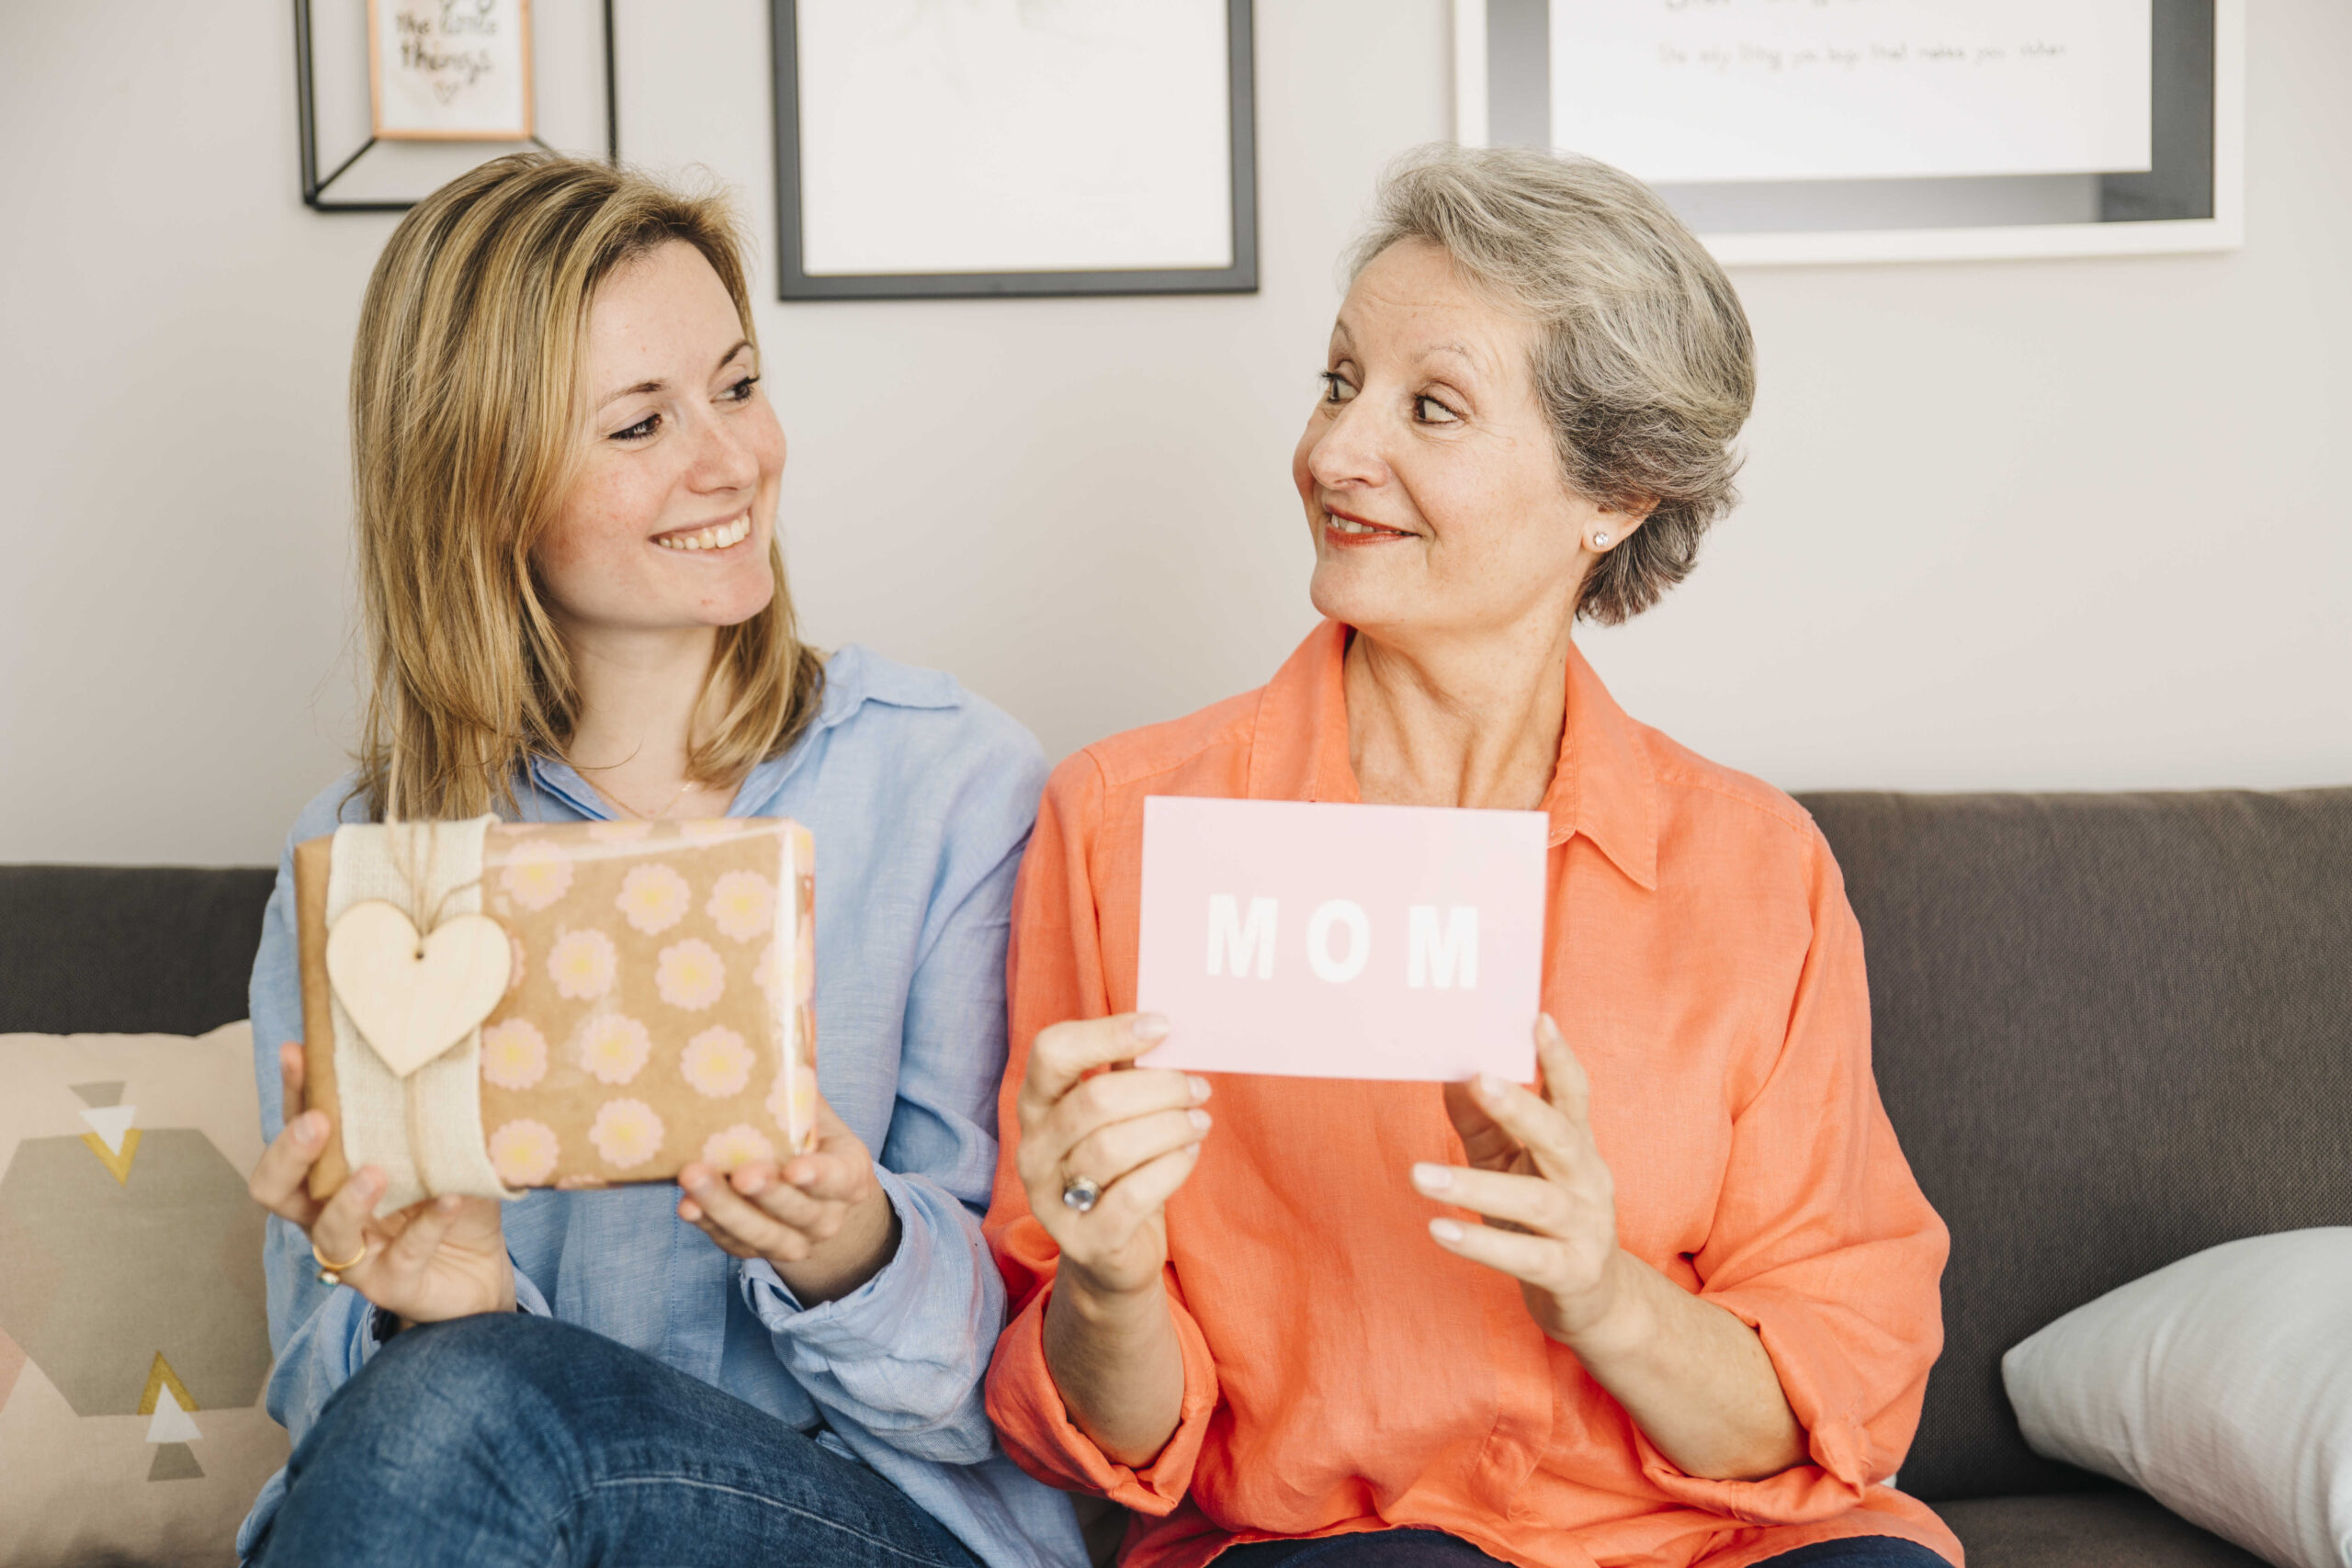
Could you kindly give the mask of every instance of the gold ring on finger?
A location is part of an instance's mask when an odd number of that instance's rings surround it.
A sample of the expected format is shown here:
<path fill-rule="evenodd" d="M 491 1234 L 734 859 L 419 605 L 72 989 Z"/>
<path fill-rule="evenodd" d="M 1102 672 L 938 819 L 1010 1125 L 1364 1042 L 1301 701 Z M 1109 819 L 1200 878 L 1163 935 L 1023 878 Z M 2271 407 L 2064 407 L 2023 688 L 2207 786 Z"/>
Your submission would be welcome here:
<path fill-rule="evenodd" d="M 314 1240 L 311 1244 L 311 1250 L 320 1269 L 317 1278 L 322 1284 L 331 1287 L 339 1286 L 342 1282 L 341 1272 L 357 1267 L 368 1255 L 368 1244 L 363 1235 L 359 1250 L 350 1258 L 340 1262 L 330 1260 L 321 1254 Z"/>
<path fill-rule="evenodd" d="M 1101 1188 L 1093 1179 L 1083 1176 L 1072 1176 L 1066 1179 L 1061 1194 L 1061 1201 L 1065 1206 L 1081 1214 L 1090 1212 L 1101 1198 Z"/>

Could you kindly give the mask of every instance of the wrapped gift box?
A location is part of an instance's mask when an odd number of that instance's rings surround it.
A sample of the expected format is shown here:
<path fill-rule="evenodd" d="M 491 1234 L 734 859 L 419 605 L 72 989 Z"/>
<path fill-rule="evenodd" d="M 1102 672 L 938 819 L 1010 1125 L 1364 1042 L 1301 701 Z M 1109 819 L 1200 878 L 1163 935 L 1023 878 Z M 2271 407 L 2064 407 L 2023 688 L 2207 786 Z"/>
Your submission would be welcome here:
<path fill-rule="evenodd" d="M 786 819 L 456 825 L 480 833 L 480 860 L 385 878 L 392 844 L 413 859 L 422 825 L 352 828 L 297 846 L 295 874 L 305 1033 L 306 1107 L 326 1110 L 334 1130 L 311 1179 L 314 1197 L 332 1194 L 390 1116 L 405 1118 L 410 1170 L 392 1170 L 391 1203 L 467 1185 L 427 1173 L 469 1164 L 429 1154 L 437 1140 L 475 1138 L 506 1188 L 580 1188 L 670 1179 L 695 1159 L 722 1169 L 812 1148 L 816 1111 L 812 844 L 806 829 Z M 369 913 L 352 890 L 375 890 L 375 919 L 388 902 L 408 920 L 420 972 L 440 924 L 478 915 L 493 921 L 508 942 L 508 962 L 497 966 L 495 940 L 472 928 L 475 969 L 503 967 L 504 986 L 485 1015 L 420 1070 L 386 1072 L 385 1052 L 357 1026 L 356 985 L 330 935 L 334 922 Z M 453 1127 L 454 1107 L 473 1095 L 478 1072 L 479 1127 Z M 408 982 L 400 953 L 384 961 L 395 988 Z M 498 984 L 479 975 L 478 1000 Z"/>

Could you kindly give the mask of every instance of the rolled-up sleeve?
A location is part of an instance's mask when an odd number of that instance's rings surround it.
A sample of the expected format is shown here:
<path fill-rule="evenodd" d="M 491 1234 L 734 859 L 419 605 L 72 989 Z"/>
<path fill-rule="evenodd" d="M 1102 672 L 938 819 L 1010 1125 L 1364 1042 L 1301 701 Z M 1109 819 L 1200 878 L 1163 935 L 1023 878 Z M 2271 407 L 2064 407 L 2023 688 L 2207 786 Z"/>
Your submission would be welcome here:
<path fill-rule="evenodd" d="M 1155 1517 L 1171 1513 L 1188 1491 L 1220 1394 L 1213 1358 L 1199 1325 L 1179 1297 L 1170 1281 L 1170 1308 L 1182 1355 L 1183 1384 L 1178 1425 L 1153 1461 L 1138 1470 L 1113 1460 L 1072 1421 L 1045 1358 L 1042 1335 L 1050 1281 L 1030 1299 L 999 1341 L 989 1381 L 989 1413 L 1002 1437 L 1007 1454 L 1033 1476 L 1060 1489 L 1091 1492 Z"/>
<path fill-rule="evenodd" d="M 1012 1049 L 997 1106 L 1001 1146 L 987 1228 L 1013 1313 L 988 1372 L 988 1409 L 1011 1459 L 1050 1486 L 1096 1493 L 1152 1517 L 1170 1514 L 1187 1492 L 1220 1393 L 1214 1358 L 1170 1269 L 1166 1289 L 1182 1354 L 1184 1376 L 1178 1427 L 1153 1462 L 1140 1470 L 1114 1461 L 1072 1421 L 1043 1353 L 1043 1323 L 1058 1259 L 1057 1248 L 1032 1213 L 1015 1167 L 1018 1144 L 1017 1098 L 1031 1043 L 1039 1031 L 1056 1022 L 1110 1013 L 1088 855 L 1102 818 L 1103 792 L 1099 768 L 1084 752 L 1058 767 L 1047 786 L 1016 894 L 1010 962 Z"/>
<path fill-rule="evenodd" d="M 980 1378 L 994 1331 L 1002 1319 L 1004 1298 L 970 1209 L 935 1181 L 885 1170 L 877 1174 L 900 1224 L 900 1244 L 889 1263 L 856 1291 L 833 1302 L 804 1308 L 766 1260 L 752 1260 L 741 1269 L 747 1303 L 769 1332 L 776 1354 L 814 1401 L 906 1454 L 944 1463 L 976 1463 L 992 1452 L 992 1437 L 981 1406 Z"/>
<path fill-rule="evenodd" d="M 1869 1487 L 1896 1472 L 1918 1423 L 1928 1372 L 1942 1345 L 1939 1287 L 1949 1233 L 1917 1188 L 1882 1105 L 1871 1067 L 1869 1005 L 1860 934 L 1829 849 L 1815 830 L 1807 862 L 1813 935 L 1793 995 L 1785 1038 L 1759 1089 L 1736 1117 L 1722 1198 L 1707 1246 L 1692 1258 L 1702 1282 L 1700 1294 L 1756 1329 L 1808 1443 L 1808 1461 L 1763 1481 L 1728 1482 L 1690 1477 L 1639 1437 L 1645 1472 L 1663 1491 L 1688 1505 L 1756 1524 L 1808 1523 L 1833 1518 L 1860 1505 Z"/>
<path fill-rule="evenodd" d="M 945 846 L 909 992 L 892 1121 L 877 1158 L 877 1176 L 899 1221 L 901 1240 L 888 1263 L 855 1292 L 815 1307 L 802 1307 L 771 1265 L 754 1260 L 741 1271 L 746 1301 L 769 1332 L 776 1355 L 828 1416 L 854 1424 L 901 1453 L 943 1463 L 978 1463 L 995 1450 L 982 1400 L 982 1379 L 1005 1312 L 1004 1284 L 990 1260 L 980 1223 L 997 1156 L 992 1104 L 1006 1065 L 1005 959 L 1013 891 L 1045 770 L 1033 740 L 1006 721 L 997 745 L 967 751 L 968 773 L 951 795 Z"/>

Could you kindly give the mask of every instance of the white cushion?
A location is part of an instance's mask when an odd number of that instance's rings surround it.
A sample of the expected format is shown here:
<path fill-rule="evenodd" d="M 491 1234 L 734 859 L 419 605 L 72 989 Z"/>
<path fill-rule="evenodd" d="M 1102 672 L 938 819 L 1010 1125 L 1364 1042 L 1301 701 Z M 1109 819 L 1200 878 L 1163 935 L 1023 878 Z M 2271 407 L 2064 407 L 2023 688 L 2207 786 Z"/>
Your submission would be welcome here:
<path fill-rule="evenodd" d="M 2010 1349 L 2003 1359 L 2004 1379 L 2028 1442 L 2038 1452 L 2138 1486 L 2177 1513 L 2284 1568 L 2352 1568 L 2352 1227 L 2327 1227 L 2252 1238 L 2218 1246 L 2123 1286 L 2061 1318 Z"/>

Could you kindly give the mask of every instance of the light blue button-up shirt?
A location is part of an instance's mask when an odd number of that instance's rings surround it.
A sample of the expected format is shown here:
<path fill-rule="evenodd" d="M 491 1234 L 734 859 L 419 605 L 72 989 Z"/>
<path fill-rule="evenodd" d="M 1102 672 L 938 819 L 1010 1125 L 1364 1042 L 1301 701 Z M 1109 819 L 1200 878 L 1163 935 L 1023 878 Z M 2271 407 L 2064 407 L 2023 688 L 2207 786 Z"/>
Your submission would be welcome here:
<path fill-rule="evenodd" d="M 980 1230 L 996 1160 L 995 1100 L 1006 1059 L 1005 966 L 1012 886 L 1046 773 L 1036 742 L 1020 725 L 937 672 L 899 666 L 854 645 L 831 656 L 820 717 L 786 753 L 756 765 L 739 790 L 730 815 L 793 818 L 811 829 L 817 848 L 819 1077 L 825 1098 L 872 1150 L 902 1231 L 897 1253 L 871 1280 L 841 1300 L 804 1309 L 764 1261 L 737 1262 L 674 1213 L 679 1191 L 666 1183 L 582 1192 L 535 1191 L 503 1209 L 520 1305 L 586 1326 L 714 1385 L 873 1467 L 991 1564 L 1083 1565 L 1086 1554 L 1068 1499 L 1018 1471 L 998 1449 L 983 1409 L 983 1374 L 1004 1317 L 1005 1293 Z M 266 1250 L 271 1339 L 277 1357 L 266 1400 L 298 1444 L 332 1394 L 374 1351 L 368 1304 L 354 1289 L 321 1286 L 305 1235 L 273 1217 Z M 283 1126 L 277 1047 L 302 1035 L 290 849 L 365 815 L 345 779 L 314 799 L 295 824 L 266 913 L 250 994 L 265 1137 Z M 517 788 L 524 820 L 606 819 L 602 799 L 567 765 L 537 763 Z M 265 1486 L 239 1537 L 248 1553 L 286 1490 L 282 1471 Z"/>

